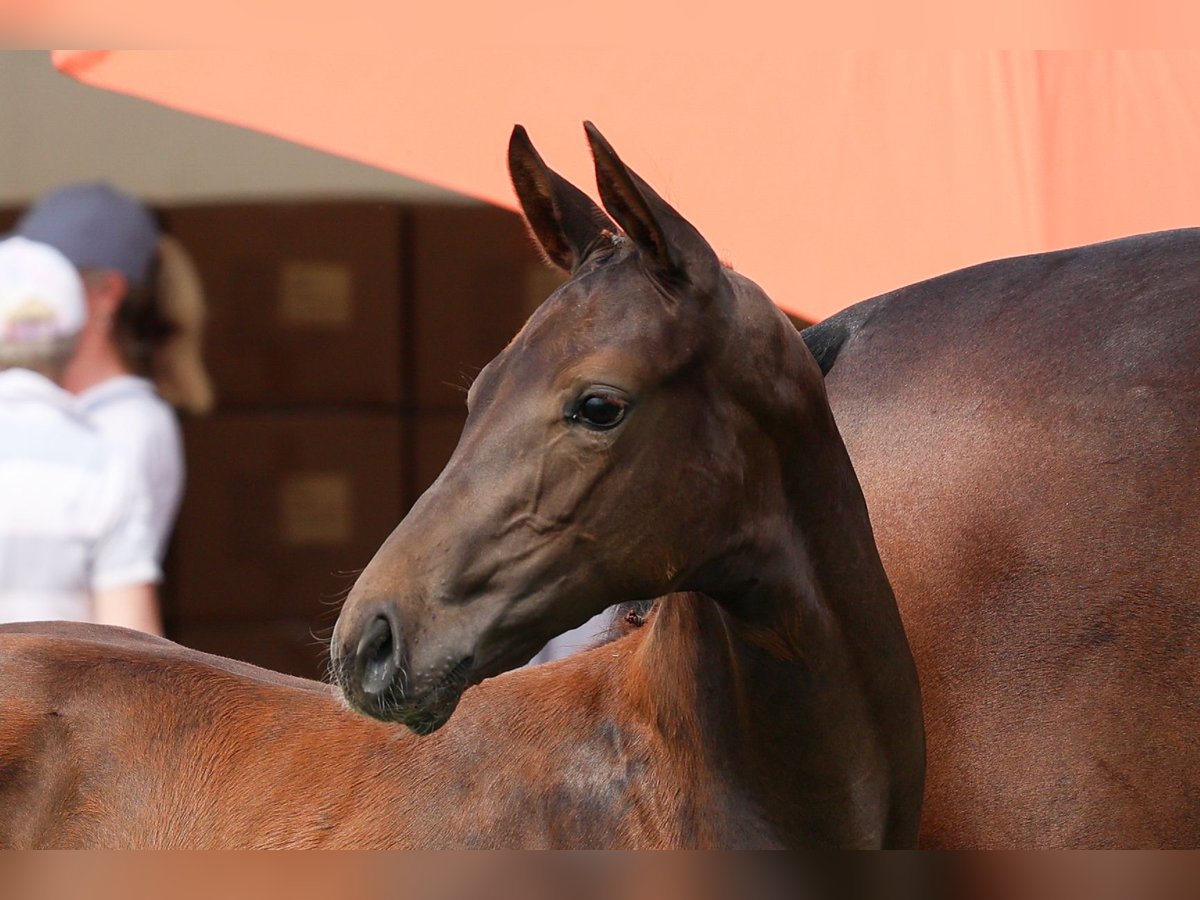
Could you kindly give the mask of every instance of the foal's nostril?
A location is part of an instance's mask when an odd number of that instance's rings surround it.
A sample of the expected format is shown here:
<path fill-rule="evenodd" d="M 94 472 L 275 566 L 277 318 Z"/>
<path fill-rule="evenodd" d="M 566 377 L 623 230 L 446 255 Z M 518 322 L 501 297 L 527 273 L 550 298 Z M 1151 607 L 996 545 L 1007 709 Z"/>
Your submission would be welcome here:
<path fill-rule="evenodd" d="M 379 699 L 390 689 L 398 671 L 397 656 L 398 637 L 389 618 L 381 614 L 375 617 L 366 628 L 360 641 L 357 653 L 359 664 L 361 690 L 371 699 Z"/>

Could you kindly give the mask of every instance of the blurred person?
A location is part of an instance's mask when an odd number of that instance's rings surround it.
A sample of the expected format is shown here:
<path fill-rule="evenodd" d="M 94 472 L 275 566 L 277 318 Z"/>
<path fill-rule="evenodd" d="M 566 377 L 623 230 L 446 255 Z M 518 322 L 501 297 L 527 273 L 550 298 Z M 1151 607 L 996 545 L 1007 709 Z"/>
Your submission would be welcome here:
<path fill-rule="evenodd" d="M 153 214 L 137 200 L 103 183 L 69 185 L 40 198 L 17 223 L 15 234 L 54 246 L 80 271 L 86 290 L 87 314 L 77 351 L 63 374 L 63 387 L 78 395 L 79 410 L 107 439 L 122 450 L 148 482 L 157 559 L 162 562 L 184 490 L 185 468 L 180 427 L 171 405 L 189 412 L 206 412 L 212 404 L 212 391 L 198 351 L 204 308 L 199 282 L 183 249 L 162 233 Z"/>
<path fill-rule="evenodd" d="M 15 236 L 0 242 L 0 621 L 77 620 L 124 626 L 161 634 L 156 585 L 159 578 L 146 487 L 111 445 L 78 413 L 76 399 L 60 386 L 85 329 L 86 305 L 82 280 L 70 262 L 53 247 Z"/>

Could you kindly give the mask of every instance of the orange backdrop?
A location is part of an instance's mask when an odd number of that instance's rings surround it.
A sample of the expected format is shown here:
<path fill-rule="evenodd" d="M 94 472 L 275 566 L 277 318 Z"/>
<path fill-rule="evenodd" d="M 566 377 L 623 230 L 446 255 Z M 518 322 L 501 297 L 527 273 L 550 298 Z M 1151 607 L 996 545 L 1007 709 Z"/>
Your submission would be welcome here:
<path fill-rule="evenodd" d="M 580 121 L 593 119 L 625 159 L 696 223 L 722 254 L 790 310 L 816 319 L 879 292 L 981 260 L 1198 222 L 1200 207 L 1200 55 L 1191 52 L 883 51 L 790 52 L 786 31 L 755 41 L 647 46 L 529 40 L 524 43 L 414 39 L 401 50 L 289 50 L 57 51 L 58 68 L 85 82 L 271 133 L 505 205 L 514 203 L 503 162 L 511 125 L 523 122 L 550 164 L 588 190 L 593 184 Z M 561 17 L 598 15 L 595 4 L 557 5 Z"/>

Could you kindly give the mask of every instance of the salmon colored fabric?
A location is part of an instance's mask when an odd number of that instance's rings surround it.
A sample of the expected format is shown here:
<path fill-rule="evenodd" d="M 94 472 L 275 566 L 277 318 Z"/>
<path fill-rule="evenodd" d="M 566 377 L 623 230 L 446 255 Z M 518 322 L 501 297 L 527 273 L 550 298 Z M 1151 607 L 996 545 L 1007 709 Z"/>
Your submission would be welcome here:
<path fill-rule="evenodd" d="M 732 42 L 716 48 L 684 43 L 658 49 L 535 41 L 517 49 L 505 42 L 417 41 L 401 50 L 59 51 L 55 62 L 63 71 L 89 83 L 280 136 L 511 207 L 515 204 L 505 169 L 505 146 L 513 123 L 523 123 L 549 164 L 590 191 L 592 176 L 580 122 L 592 118 L 625 159 L 699 227 L 722 255 L 790 310 L 817 319 L 874 294 L 978 261 L 1198 222 L 1200 214 L 1200 54 L 1188 52 L 870 51 L 789 52 L 778 34 L 764 42 Z"/>

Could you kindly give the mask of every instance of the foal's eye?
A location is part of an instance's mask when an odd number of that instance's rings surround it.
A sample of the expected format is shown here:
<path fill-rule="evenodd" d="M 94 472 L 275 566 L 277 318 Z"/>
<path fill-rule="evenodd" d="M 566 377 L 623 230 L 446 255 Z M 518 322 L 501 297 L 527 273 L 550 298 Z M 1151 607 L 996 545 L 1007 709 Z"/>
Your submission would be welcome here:
<path fill-rule="evenodd" d="M 629 405 L 627 400 L 614 394 L 606 393 L 591 393 L 584 396 L 570 418 L 594 429 L 605 430 L 615 427 L 622 420 Z"/>

